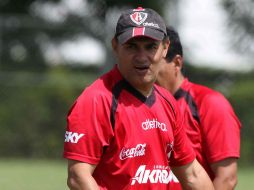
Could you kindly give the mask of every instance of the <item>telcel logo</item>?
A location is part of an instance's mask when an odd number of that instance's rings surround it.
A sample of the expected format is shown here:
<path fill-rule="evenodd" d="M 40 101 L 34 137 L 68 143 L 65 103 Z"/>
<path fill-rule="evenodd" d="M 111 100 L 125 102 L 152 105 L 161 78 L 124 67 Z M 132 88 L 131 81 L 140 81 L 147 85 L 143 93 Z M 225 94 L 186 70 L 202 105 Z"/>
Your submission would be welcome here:
<path fill-rule="evenodd" d="M 80 133 L 82 134 L 79 134 L 75 132 L 66 131 L 65 136 L 65 142 L 76 143 L 78 142 L 80 138 L 84 136 L 84 134 Z"/>
<path fill-rule="evenodd" d="M 159 25 L 158 24 L 145 22 L 144 24 L 143 22 L 143 26 L 152 26 L 158 28 L 159 28 Z"/>
<path fill-rule="evenodd" d="M 165 132 L 166 130 L 167 132 L 167 128 L 166 124 L 161 122 L 161 123 L 156 119 L 151 119 L 153 120 L 146 119 L 146 121 L 144 122 L 142 122 L 142 127 L 144 130 L 148 130 L 158 128 Z"/>

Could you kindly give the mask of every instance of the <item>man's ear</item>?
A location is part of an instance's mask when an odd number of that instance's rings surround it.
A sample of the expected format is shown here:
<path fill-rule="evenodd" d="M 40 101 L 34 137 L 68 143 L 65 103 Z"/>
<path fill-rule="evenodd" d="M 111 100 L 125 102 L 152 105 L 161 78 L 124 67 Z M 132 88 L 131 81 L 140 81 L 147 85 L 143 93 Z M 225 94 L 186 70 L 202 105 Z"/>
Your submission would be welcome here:
<path fill-rule="evenodd" d="M 170 45 L 170 42 L 168 38 L 163 44 L 163 49 L 164 47 L 163 52 L 163 58 L 166 58 L 167 52 Z"/>
<path fill-rule="evenodd" d="M 115 55 L 116 55 L 118 43 L 116 38 L 114 37 L 111 41 L 112 48 Z"/>
<path fill-rule="evenodd" d="M 175 66 L 178 71 L 182 71 L 181 70 L 183 66 L 183 59 L 181 55 L 177 54 L 173 59 L 172 62 L 174 62 Z"/>

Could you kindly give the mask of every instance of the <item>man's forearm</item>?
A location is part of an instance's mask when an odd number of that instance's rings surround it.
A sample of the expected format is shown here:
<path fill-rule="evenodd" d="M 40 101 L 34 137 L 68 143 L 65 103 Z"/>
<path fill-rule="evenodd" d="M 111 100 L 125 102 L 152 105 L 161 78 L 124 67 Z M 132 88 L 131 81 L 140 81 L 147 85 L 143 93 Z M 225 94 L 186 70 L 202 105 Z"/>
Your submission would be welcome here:
<path fill-rule="evenodd" d="M 67 183 L 70 190 L 99 190 L 99 187 L 96 182 L 92 176 L 91 177 L 87 177 L 87 175 L 84 179 L 84 177 L 79 177 L 75 176 L 77 177 L 68 177 L 68 179 Z"/>
<path fill-rule="evenodd" d="M 234 190 L 237 184 L 237 178 L 228 178 L 224 179 L 220 177 L 221 178 L 215 178 L 213 182 L 215 190 Z"/>
<path fill-rule="evenodd" d="M 172 168 L 174 173 L 175 173 L 181 184 L 184 190 L 214 190 L 214 188 L 213 184 L 208 175 L 201 165 L 199 164 L 197 160 L 194 160 L 193 162 L 184 166 L 183 166 Z"/>
<path fill-rule="evenodd" d="M 188 179 L 188 180 L 185 184 L 184 182 L 183 189 L 186 190 L 214 190 L 213 184 L 208 176 L 204 170 L 202 169 L 189 178 Z"/>
<path fill-rule="evenodd" d="M 223 160 L 222 160 L 212 164 L 211 167 L 215 175 L 213 182 L 215 189 L 216 190 L 232 190 L 236 187 L 237 183 L 237 159 L 235 158 L 228 158 Z"/>
<path fill-rule="evenodd" d="M 94 170 L 96 166 L 86 163 L 73 160 L 68 160 L 68 176 L 67 183 L 70 190 L 99 190 L 99 186 L 98 186 L 96 181 L 93 177 L 92 175 Z"/>

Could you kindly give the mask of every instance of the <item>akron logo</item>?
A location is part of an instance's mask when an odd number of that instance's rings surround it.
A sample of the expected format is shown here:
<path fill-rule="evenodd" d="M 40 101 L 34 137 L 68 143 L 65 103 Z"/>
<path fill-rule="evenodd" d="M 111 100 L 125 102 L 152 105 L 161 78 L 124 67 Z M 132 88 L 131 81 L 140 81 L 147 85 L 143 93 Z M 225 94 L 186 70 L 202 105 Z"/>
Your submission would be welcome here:
<path fill-rule="evenodd" d="M 130 17 L 133 22 L 138 25 L 142 24 L 146 19 L 148 15 L 147 13 L 140 12 L 136 12 L 132 14 L 131 13 Z"/>

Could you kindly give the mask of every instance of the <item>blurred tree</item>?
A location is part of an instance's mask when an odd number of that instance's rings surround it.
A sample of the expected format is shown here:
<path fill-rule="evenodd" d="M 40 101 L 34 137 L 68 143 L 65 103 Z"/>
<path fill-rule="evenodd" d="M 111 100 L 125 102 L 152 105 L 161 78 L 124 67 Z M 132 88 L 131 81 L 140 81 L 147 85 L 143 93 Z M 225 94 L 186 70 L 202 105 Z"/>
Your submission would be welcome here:
<path fill-rule="evenodd" d="M 33 2 L 32 0 L 16 1 L 12 1 L 4 0 L 6 1 L 1 1 L 0 6 L 0 65 L 1 69 L 9 68 L 10 69 L 15 69 L 19 68 L 28 69 L 28 68 L 33 69 L 36 67 L 40 69 L 44 67 L 44 60 L 42 56 L 39 52 L 39 48 L 36 43 L 36 41 L 32 40 L 38 33 L 40 29 L 37 22 L 35 20 L 28 16 L 29 9 L 29 5 Z"/>
<path fill-rule="evenodd" d="M 230 28 L 233 32 L 233 36 L 232 41 L 233 41 L 233 45 L 237 51 L 238 51 L 242 54 L 247 54 L 252 56 L 253 58 L 254 48 L 254 16 L 253 12 L 254 8 L 254 0 L 222 0 L 221 3 L 227 12 L 228 13 L 229 23 Z"/>
<path fill-rule="evenodd" d="M 54 53 L 54 51 L 49 52 L 50 45 L 55 44 L 62 44 L 66 39 L 70 40 L 77 36 L 88 36 L 97 40 L 106 47 L 107 55 L 110 55 L 110 40 L 114 33 L 114 26 L 117 19 L 122 8 L 142 6 L 145 7 L 150 7 L 162 13 L 164 6 L 160 5 L 167 4 L 167 0 L 147 1 L 129 1 L 125 0 L 121 1 L 113 0 L 87 0 L 79 1 L 57 0 L 49 0 L 45 1 L 39 0 L 25 0 L 21 1 L 17 0 L 2 0 L 0 3 L 0 68 L 6 70 L 41 70 L 46 68 L 50 61 L 45 56 L 45 52 Z M 112 56 L 108 56 L 107 63 L 113 62 Z M 54 60 L 60 62 L 66 60 Z"/>

